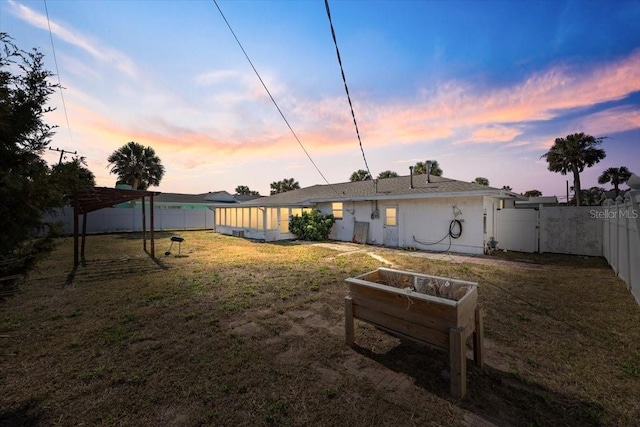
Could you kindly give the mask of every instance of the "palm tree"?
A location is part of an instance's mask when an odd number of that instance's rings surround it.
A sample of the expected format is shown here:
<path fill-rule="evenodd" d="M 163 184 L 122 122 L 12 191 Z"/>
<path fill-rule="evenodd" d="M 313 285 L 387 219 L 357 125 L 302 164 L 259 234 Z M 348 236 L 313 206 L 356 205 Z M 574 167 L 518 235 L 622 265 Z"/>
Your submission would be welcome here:
<path fill-rule="evenodd" d="M 238 195 L 259 195 L 259 191 L 250 190 L 249 186 L 240 185 L 236 187 L 235 192 Z"/>
<path fill-rule="evenodd" d="M 383 179 L 387 178 L 398 177 L 398 175 L 397 173 L 393 171 L 388 170 L 386 171 L 380 172 L 377 178 L 378 179 Z"/>
<path fill-rule="evenodd" d="M 429 162 L 431 163 L 430 170 L 430 175 L 435 176 L 442 176 L 443 170 L 441 169 L 437 160 Z M 426 174 L 426 162 L 418 162 L 414 165 L 413 172 L 415 174 Z"/>
<path fill-rule="evenodd" d="M 610 182 L 614 186 L 615 194 L 616 199 L 619 194 L 619 185 L 626 183 L 631 176 L 631 173 L 627 167 L 623 166 L 619 168 L 614 167 L 610 167 L 603 172 L 598 179 L 598 184 L 605 184 Z"/>
<path fill-rule="evenodd" d="M 548 163 L 548 170 L 554 172 L 560 172 L 563 176 L 570 172 L 573 174 L 576 199 L 576 205 L 580 206 L 581 189 L 580 182 L 580 174 L 586 167 L 590 167 L 605 158 L 606 154 L 604 150 L 596 148 L 606 137 L 597 138 L 583 133 L 568 134 L 566 138 L 556 138 L 554 144 L 547 153 L 540 157 L 546 159 Z"/>
<path fill-rule="evenodd" d="M 107 160 L 112 167 L 109 173 L 118 174 L 118 183 L 129 184 L 133 190 L 141 189 L 145 190 L 152 186 L 158 186 L 164 174 L 165 170 L 161 163 L 160 159 L 156 154 L 153 148 L 144 146 L 138 143 L 131 141 L 119 148 L 110 155 Z"/>
<path fill-rule="evenodd" d="M 270 190 L 271 195 L 282 193 L 298 189 L 300 188 L 299 183 L 292 178 L 288 179 L 284 179 L 280 181 L 270 183 L 271 192 Z"/>
<path fill-rule="evenodd" d="M 592 187 L 586 190 L 581 190 L 580 197 L 581 202 L 585 206 L 596 206 L 601 205 L 605 198 L 605 192 L 604 188 L 598 187 Z M 573 199 L 569 201 L 569 204 L 572 205 L 576 203 L 577 199 L 575 195 Z"/>
<path fill-rule="evenodd" d="M 536 189 L 532 190 L 530 190 L 526 191 L 523 195 L 527 197 L 540 197 L 542 196 L 542 192 Z"/>
<path fill-rule="evenodd" d="M 350 179 L 351 182 L 362 181 L 371 180 L 371 175 L 368 171 L 360 169 L 356 171 L 351 174 Z"/>
<path fill-rule="evenodd" d="M 488 186 L 489 186 L 489 181 L 487 178 L 483 177 L 477 177 L 473 182 L 481 185 Z"/>

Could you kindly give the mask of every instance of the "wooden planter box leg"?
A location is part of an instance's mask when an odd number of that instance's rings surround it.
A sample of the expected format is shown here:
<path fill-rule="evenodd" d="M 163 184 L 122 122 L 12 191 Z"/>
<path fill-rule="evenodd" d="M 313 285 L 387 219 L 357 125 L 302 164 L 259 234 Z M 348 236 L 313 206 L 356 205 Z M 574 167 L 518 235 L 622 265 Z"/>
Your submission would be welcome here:
<path fill-rule="evenodd" d="M 354 341 L 354 329 L 353 306 L 352 297 L 347 296 L 345 299 L 345 343 L 351 347 L 353 347 Z"/>
<path fill-rule="evenodd" d="M 475 330 L 473 335 L 473 339 L 474 359 L 476 366 L 483 367 L 484 362 L 483 343 L 483 319 L 484 313 L 482 308 L 478 307 L 475 311 Z"/>
<path fill-rule="evenodd" d="M 452 396 L 457 399 L 462 399 L 466 393 L 466 368 L 465 339 L 464 329 L 460 328 L 452 328 L 449 330 L 450 346 L 450 392 Z"/>

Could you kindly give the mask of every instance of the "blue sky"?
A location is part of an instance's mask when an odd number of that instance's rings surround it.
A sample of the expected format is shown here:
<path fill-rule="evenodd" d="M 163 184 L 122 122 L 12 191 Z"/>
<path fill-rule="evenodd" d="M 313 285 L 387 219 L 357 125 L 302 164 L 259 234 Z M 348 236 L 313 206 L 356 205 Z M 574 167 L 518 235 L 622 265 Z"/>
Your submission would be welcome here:
<path fill-rule="evenodd" d="M 482 175 L 494 186 L 510 185 L 517 193 L 536 188 L 546 195 L 564 195 L 566 176 L 549 172 L 542 156 L 557 138 L 576 132 L 608 137 L 602 145 L 608 157 L 582 174 L 583 189 L 597 184 L 597 176 L 607 167 L 626 166 L 640 175 L 640 1 L 333 1 L 329 4 L 366 157 L 373 176 L 386 169 L 408 175 L 408 167 L 418 161 L 438 160 L 447 177 L 468 181 Z M 57 110 L 46 117 L 48 122 L 60 126 L 50 146 L 73 150 L 86 157 L 99 185 L 112 186 L 116 176 L 109 175 L 106 157 L 131 139 L 154 148 L 167 169 L 158 191 L 190 193 L 235 189 L 240 184 L 268 195 L 270 182 L 293 177 L 303 186 L 324 183 L 269 99 L 212 1 L 78 1 L 48 0 L 47 6 L 69 123 L 68 127 L 59 93 L 49 99 Z M 343 86 L 323 1 L 221 1 L 217 2 L 296 133 L 328 181 L 343 182 L 364 165 Z M 9 33 L 22 49 L 37 48 L 45 54 L 48 68 L 55 71 L 44 1 L 0 0 L 0 31 Z M 52 151 L 46 158 L 53 163 L 59 158 Z"/>

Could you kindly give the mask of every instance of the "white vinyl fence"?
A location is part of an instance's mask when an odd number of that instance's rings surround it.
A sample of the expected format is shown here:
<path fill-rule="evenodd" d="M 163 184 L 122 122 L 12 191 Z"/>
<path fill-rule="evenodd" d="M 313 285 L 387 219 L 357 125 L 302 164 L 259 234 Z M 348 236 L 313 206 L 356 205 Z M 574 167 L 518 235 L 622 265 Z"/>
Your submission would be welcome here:
<path fill-rule="evenodd" d="M 640 191 L 634 191 L 626 201 L 605 206 L 591 207 L 541 207 L 537 210 L 531 209 L 504 209 L 497 212 L 495 232 L 499 248 L 508 250 L 526 252 L 543 252 L 595 256 L 604 256 L 616 274 L 624 281 L 636 300 L 640 304 L 640 200 Z"/>
<path fill-rule="evenodd" d="M 601 222 L 591 212 L 601 210 L 601 207 L 545 207 L 541 206 L 537 209 L 502 209 L 496 213 L 495 237 L 500 249 L 523 252 L 546 252 L 594 256 L 602 256 L 602 229 Z"/>
<path fill-rule="evenodd" d="M 640 191 L 631 191 L 631 200 L 606 206 L 599 217 L 603 224 L 603 254 L 617 275 L 624 281 L 636 300 L 640 304 L 640 199 Z"/>
<path fill-rule="evenodd" d="M 104 208 L 87 214 L 87 233 L 93 234 L 100 233 L 142 231 L 142 209 L 130 208 Z M 183 230 L 212 229 L 214 225 L 213 211 L 209 209 L 176 209 L 154 208 L 154 230 L 158 231 L 167 230 Z M 73 208 L 64 208 L 55 215 L 44 219 L 48 221 L 62 221 L 65 233 L 73 234 Z M 146 229 L 150 230 L 150 213 L 147 209 L 146 216 Z M 82 216 L 80 216 L 80 230 L 82 226 Z"/>

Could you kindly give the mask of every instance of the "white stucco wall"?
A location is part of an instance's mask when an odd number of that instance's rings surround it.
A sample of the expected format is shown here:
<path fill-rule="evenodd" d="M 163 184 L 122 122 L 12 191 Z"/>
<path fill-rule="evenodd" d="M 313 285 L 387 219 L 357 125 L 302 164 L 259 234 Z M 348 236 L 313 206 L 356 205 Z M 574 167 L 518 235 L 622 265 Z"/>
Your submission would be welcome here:
<path fill-rule="evenodd" d="M 443 251 L 448 250 L 454 252 L 480 254 L 484 252 L 484 238 L 483 229 L 484 201 L 482 197 L 452 197 L 448 198 L 417 199 L 377 201 L 377 208 L 380 216 L 372 219 L 372 213 L 376 208 L 376 202 L 367 201 L 359 202 L 345 202 L 343 218 L 336 221 L 329 238 L 333 240 L 344 241 L 352 241 L 355 221 L 369 223 L 367 243 L 380 245 L 384 243 L 384 209 L 388 206 L 396 206 L 398 210 L 398 247 L 411 247 L 423 250 Z M 450 223 L 454 218 L 453 206 L 457 206 L 462 214 L 457 218 L 462 220 L 463 232 L 459 239 L 449 239 L 448 235 Z M 324 213 L 331 213 L 331 205 L 327 203 L 316 206 Z"/>

